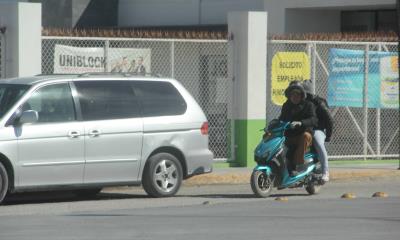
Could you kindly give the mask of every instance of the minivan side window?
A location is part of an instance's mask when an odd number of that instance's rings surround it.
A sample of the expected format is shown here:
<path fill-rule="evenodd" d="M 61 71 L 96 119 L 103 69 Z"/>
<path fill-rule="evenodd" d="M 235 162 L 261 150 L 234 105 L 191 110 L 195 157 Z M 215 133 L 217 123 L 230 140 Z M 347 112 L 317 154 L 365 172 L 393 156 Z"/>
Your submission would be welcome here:
<path fill-rule="evenodd" d="M 133 84 L 135 92 L 140 99 L 142 104 L 143 117 L 163 116 L 180 115 L 186 112 L 187 106 L 185 101 L 176 88 L 172 84 L 168 82 L 156 81 L 135 81 L 131 84 Z"/>
<path fill-rule="evenodd" d="M 2 118 L 7 111 L 9 111 L 12 106 L 19 100 L 22 95 L 26 93 L 30 86 L 26 85 L 14 84 L 0 84 L 0 118 Z"/>
<path fill-rule="evenodd" d="M 94 120 L 120 119 L 140 117 L 140 109 L 139 104 L 136 99 L 132 88 L 129 82 L 125 81 L 78 81 L 74 83 L 78 91 L 83 120 L 89 121 Z"/>
<path fill-rule="evenodd" d="M 58 122 L 64 122 L 73 121 L 76 119 L 73 99 L 70 87 L 68 83 L 64 83 L 58 84 L 49 85 L 42 87 L 33 93 L 27 101 L 23 104 L 22 109 L 23 111 L 30 110 L 34 110 L 38 112 L 39 117 L 38 121 L 39 123 Z"/>

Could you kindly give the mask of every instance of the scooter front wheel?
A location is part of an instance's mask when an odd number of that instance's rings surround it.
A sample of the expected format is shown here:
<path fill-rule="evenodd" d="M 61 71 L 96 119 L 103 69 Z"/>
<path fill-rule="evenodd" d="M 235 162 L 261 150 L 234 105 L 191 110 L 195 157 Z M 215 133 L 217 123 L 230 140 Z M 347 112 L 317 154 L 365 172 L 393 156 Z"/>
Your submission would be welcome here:
<path fill-rule="evenodd" d="M 269 196 L 273 187 L 274 183 L 274 179 L 269 175 L 262 171 L 258 170 L 253 172 L 251 176 L 251 187 L 253 191 L 257 197 L 265 198 Z"/>

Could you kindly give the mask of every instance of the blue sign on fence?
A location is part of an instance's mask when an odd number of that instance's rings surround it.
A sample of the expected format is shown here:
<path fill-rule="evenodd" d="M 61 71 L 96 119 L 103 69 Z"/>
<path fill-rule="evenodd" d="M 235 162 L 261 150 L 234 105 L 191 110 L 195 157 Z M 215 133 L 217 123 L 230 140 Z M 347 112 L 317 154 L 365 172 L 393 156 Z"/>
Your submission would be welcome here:
<path fill-rule="evenodd" d="M 364 51 L 360 50 L 355 50 L 339 49 L 331 48 L 329 55 L 329 65 L 330 73 L 328 81 L 328 97 L 327 99 L 330 106 L 338 106 L 359 107 L 363 107 L 364 75 L 365 70 L 364 65 Z M 368 74 L 368 91 L 367 106 L 370 108 L 381 108 L 381 90 L 380 67 L 380 61 L 382 57 L 393 56 L 393 53 L 385 52 L 370 51 L 368 57 L 369 57 Z"/>

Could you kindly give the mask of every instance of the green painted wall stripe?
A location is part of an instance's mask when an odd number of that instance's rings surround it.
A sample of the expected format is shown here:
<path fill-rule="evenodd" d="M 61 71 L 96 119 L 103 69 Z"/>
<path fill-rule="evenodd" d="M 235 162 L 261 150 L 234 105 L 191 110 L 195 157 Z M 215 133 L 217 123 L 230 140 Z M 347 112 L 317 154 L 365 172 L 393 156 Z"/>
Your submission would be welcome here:
<path fill-rule="evenodd" d="M 235 162 L 237 162 L 239 166 L 244 167 L 252 167 L 256 165 L 254 161 L 254 150 L 260 140 L 262 136 L 263 132 L 259 130 L 264 129 L 267 120 L 234 120 L 235 132 L 235 147 L 236 145 L 235 154 Z"/>

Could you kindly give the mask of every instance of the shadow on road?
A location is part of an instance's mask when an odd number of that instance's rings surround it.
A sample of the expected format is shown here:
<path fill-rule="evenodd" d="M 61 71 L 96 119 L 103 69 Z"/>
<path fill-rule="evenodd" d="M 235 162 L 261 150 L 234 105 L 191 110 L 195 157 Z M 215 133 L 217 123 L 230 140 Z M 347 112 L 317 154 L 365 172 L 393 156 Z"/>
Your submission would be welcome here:
<path fill-rule="evenodd" d="M 256 198 L 256 196 L 252 194 L 202 194 L 198 195 L 178 195 L 175 197 L 184 197 L 201 198 L 214 198 L 212 199 L 221 198 L 228 198 L 235 199 L 235 198 L 239 199 L 252 198 Z"/>
<path fill-rule="evenodd" d="M 53 191 L 51 192 L 45 192 L 25 193 L 21 193 L 13 194 L 7 197 L 3 205 L 10 205 L 29 204 L 52 203 L 70 202 L 87 201 L 106 200 L 129 199 L 138 199 L 149 198 L 149 196 L 142 194 L 113 193 L 100 193 L 94 196 L 88 197 L 77 196 L 73 192 L 67 191 Z"/>
<path fill-rule="evenodd" d="M 210 198 L 215 199 L 219 198 L 236 199 L 247 199 L 258 198 L 256 195 L 252 194 L 202 194 L 200 195 L 179 195 L 176 197 L 189 197 L 206 198 Z M 283 194 L 272 194 L 268 197 L 270 198 L 279 197 L 292 197 L 305 196 L 309 196 L 309 194 L 305 193 L 304 194 L 300 193 L 287 193 Z"/>
<path fill-rule="evenodd" d="M 144 193 L 128 193 L 106 192 L 102 192 L 96 195 L 92 196 L 88 196 L 84 197 L 75 195 L 73 191 L 52 191 L 50 192 L 41 192 L 23 193 L 19 193 L 13 194 L 7 197 L 3 205 L 16 205 L 31 204 L 54 203 L 70 202 L 89 201 L 105 201 L 109 200 L 130 199 L 145 199 L 147 198 L 152 199 Z M 174 197 L 179 198 L 185 197 L 188 198 L 198 198 L 221 199 L 254 199 L 259 197 L 251 193 L 247 194 L 240 193 L 226 194 L 211 193 L 209 194 L 179 194 Z M 285 193 L 283 194 L 271 194 L 268 198 L 285 197 L 289 197 L 310 196 L 306 193 L 303 194 L 299 193 Z"/>
<path fill-rule="evenodd" d="M 309 194 L 305 193 L 294 193 L 290 194 L 286 193 L 288 194 L 271 194 L 270 197 L 289 197 L 304 196 L 302 197 L 306 196 L 310 196 Z"/>

